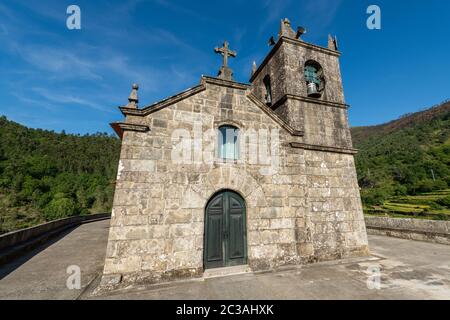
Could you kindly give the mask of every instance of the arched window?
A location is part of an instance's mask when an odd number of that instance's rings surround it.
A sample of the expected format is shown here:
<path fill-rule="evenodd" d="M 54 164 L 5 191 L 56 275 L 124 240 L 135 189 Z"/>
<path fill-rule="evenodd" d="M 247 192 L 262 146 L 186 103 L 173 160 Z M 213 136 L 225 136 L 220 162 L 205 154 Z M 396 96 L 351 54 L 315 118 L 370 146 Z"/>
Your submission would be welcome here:
<path fill-rule="evenodd" d="M 268 75 L 266 75 L 263 80 L 263 81 L 265 88 L 265 100 L 266 104 L 270 106 L 272 104 L 272 100 L 271 83 L 270 76 Z"/>
<path fill-rule="evenodd" d="M 325 81 L 322 67 L 317 62 L 313 61 L 308 61 L 305 65 L 304 74 L 305 72 L 305 78 L 307 85 L 307 93 L 309 97 L 320 98 L 325 87 Z"/>
<path fill-rule="evenodd" d="M 219 127 L 218 132 L 218 155 L 220 159 L 229 160 L 237 160 L 239 157 L 239 129 L 233 126 L 229 125 L 224 125 Z"/>

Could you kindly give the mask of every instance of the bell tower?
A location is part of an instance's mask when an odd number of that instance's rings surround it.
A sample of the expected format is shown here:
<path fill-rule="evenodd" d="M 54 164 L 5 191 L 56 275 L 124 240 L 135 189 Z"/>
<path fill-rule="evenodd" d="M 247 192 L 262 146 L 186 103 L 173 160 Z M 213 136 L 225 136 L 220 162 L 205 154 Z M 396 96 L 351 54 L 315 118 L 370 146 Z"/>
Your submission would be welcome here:
<path fill-rule="evenodd" d="M 288 19 L 282 19 L 277 41 L 272 37 L 268 44 L 272 46 L 271 50 L 261 64 L 252 73 L 251 80 L 253 94 L 263 101 L 296 130 L 304 132 L 304 143 L 319 146 L 352 149 L 352 143 L 349 129 L 347 111 L 348 107 L 345 103 L 339 62 L 339 58 L 341 54 L 338 50 L 337 40 L 329 35 L 327 48 L 306 42 L 301 38 L 306 32 L 304 28 L 298 27 L 295 32 Z"/>

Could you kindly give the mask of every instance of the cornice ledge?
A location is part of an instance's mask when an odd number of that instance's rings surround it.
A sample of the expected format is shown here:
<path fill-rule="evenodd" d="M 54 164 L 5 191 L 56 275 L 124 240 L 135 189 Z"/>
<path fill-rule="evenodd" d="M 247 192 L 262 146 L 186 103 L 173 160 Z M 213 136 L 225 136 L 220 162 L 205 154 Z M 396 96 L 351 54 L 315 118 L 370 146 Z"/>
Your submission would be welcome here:
<path fill-rule="evenodd" d="M 350 105 L 341 103 L 328 101 L 320 100 L 315 99 L 307 97 L 291 94 L 286 94 L 280 98 L 277 102 L 273 104 L 272 108 L 273 110 L 277 109 L 280 105 L 284 103 L 289 99 L 301 101 L 316 104 L 324 105 L 337 108 L 346 109 L 346 110 L 350 108 Z"/>
<path fill-rule="evenodd" d="M 145 132 L 151 131 L 150 130 L 149 126 L 145 125 L 137 124 L 122 122 L 112 122 L 114 123 L 110 123 L 110 125 L 116 133 L 122 140 L 123 136 L 124 131 Z"/>
<path fill-rule="evenodd" d="M 359 150 L 351 148 L 352 149 L 346 148 L 337 147 L 325 146 L 315 145 L 303 143 L 294 142 L 290 142 L 289 144 L 292 148 L 296 148 L 310 150 L 326 152 L 330 152 L 344 154 L 356 155 L 357 154 Z"/>

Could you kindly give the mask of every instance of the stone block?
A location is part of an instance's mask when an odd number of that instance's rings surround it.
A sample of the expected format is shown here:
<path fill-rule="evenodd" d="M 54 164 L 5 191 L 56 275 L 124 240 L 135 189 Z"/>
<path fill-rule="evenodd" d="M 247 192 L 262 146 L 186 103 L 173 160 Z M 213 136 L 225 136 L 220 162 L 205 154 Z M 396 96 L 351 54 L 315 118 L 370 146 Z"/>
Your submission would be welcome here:
<path fill-rule="evenodd" d="M 182 209 L 178 210 L 166 210 L 165 217 L 165 223 L 166 225 L 173 224 L 183 224 L 188 223 L 192 221 L 192 214 L 190 210 Z"/>

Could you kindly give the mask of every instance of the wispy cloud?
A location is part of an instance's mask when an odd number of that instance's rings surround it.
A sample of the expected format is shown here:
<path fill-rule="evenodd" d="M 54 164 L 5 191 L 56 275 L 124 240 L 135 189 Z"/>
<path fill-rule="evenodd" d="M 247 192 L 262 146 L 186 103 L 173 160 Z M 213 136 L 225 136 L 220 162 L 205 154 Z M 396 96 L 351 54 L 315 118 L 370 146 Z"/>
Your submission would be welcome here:
<path fill-rule="evenodd" d="M 85 58 L 73 50 L 55 48 L 54 46 L 32 45 L 20 46 L 16 43 L 16 49 L 24 60 L 39 70 L 45 71 L 52 74 L 51 77 L 57 80 L 62 80 L 72 78 L 96 80 L 101 80 L 103 77 L 96 72 L 97 66 L 95 62 L 90 58 Z"/>
<path fill-rule="evenodd" d="M 283 14 L 291 3 L 291 0 L 265 0 L 263 4 L 263 8 L 265 9 L 266 15 L 266 16 L 263 23 L 261 23 L 259 30 L 260 35 L 270 24 L 271 24 L 277 20 L 281 20 L 283 17 L 284 19 Z"/>
<path fill-rule="evenodd" d="M 8 35 L 8 31 L 5 25 L 4 24 L 0 24 L 0 35 L 6 35 L 4 36 Z"/>
<path fill-rule="evenodd" d="M 17 99 L 21 102 L 24 102 L 26 106 L 30 106 L 31 105 L 36 106 L 39 108 L 44 108 L 49 111 L 53 112 L 58 110 L 59 109 L 55 104 L 49 103 L 46 101 L 41 100 L 43 99 L 38 99 L 30 98 L 25 95 L 21 92 L 22 93 L 15 92 L 10 93 Z"/>
<path fill-rule="evenodd" d="M 9 8 L 4 5 L 0 3 L 0 15 L 4 16 L 2 17 L 7 17 L 9 19 L 14 19 L 16 18 L 13 12 Z"/>
<path fill-rule="evenodd" d="M 342 0 L 309 0 L 305 3 L 304 10 L 305 18 L 312 23 L 314 27 L 315 33 L 320 33 L 330 25 L 333 21 L 336 15 L 338 10 L 342 3 Z"/>
<path fill-rule="evenodd" d="M 33 115 L 42 110 L 45 119 L 62 119 L 63 112 L 84 109 L 96 114 L 97 119 L 109 117 L 119 104 L 125 104 L 133 82 L 140 83 L 141 106 L 168 96 L 197 83 L 200 75 L 208 72 L 208 68 L 216 58 L 211 50 L 198 49 L 199 44 L 186 36 L 186 30 L 177 31 L 164 23 L 150 23 L 140 16 L 140 10 L 156 9 L 168 16 L 185 16 L 186 20 L 196 20 L 216 26 L 220 23 L 182 3 L 177 4 L 163 0 L 126 0 L 112 4 L 105 0 L 93 2 L 79 1 L 82 12 L 82 31 L 68 31 L 65 26 L 67 2 L 45 0 L 37 2 L 19 0 L 0 4 L 0 67 L 4 76 L 0 81 L 0 97 L 20 104 L 20 108 L 3 108 L 2 113 L 7 110 L 9 115 L 19 114 L 19 110 L 27 110 Z M 236 43 L 242 40 L 247 32 L 246 28 L 236 28 L 233 34 Z M 79 117 L 85 117 L 81 110 Z"/>
<path fill-rule="evenodd" d="M 207 15 L 201 14 L 193 10 L 186 6 L 184 6 L 178 5 L 170 1 L 164 0 L 154 0 L 155 3 L 161 6 L 174 12 L 189 16 L 189 17 L 194 18 L 198 20 L 205 21 L 211 23 L 217 23 L 212 19 L 210 19 Z M 190 2 L 185 2 L 188 3 Z"/>
<path fill-rule="evenodd" d="M 54 103 L 70 106 L 71 105 L 77 105 L 84 106 L 98 110 L 104 112 L 112 112 L 112 110 L 104 107 L 95 102 L 69 94 L 64 94 L 56 93 L 44 88 L 35 87 L 31 89 L 47 100 Z"/>

